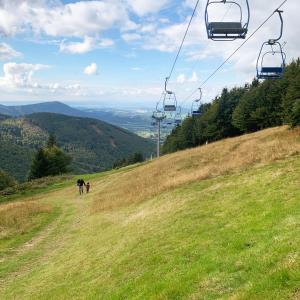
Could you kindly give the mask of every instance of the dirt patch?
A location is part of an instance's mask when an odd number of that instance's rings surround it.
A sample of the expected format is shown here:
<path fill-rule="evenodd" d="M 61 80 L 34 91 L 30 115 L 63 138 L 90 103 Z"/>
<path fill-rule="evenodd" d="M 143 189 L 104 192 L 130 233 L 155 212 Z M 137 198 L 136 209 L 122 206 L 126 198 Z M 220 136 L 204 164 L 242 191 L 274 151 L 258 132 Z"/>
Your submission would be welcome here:
<path fill-rule="evenodd" d="M 99 136 L 102 136 L 103 134 L 103 132 L 95 125 L 90 126 L 92 127 Z"/>
<path fill-rule="evenodd" d="M 115 142 L 113 138 L 110 139 L 110 144 L 113 148 L 117 148 L 117 144 L 116 146 Z"/>

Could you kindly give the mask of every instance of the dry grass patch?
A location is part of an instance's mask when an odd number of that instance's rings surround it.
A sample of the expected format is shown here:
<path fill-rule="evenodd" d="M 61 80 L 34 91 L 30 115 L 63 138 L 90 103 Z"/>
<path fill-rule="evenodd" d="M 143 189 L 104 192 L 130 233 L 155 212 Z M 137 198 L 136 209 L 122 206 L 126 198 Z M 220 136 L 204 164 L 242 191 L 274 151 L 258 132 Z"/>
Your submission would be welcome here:
<path fill-rule="evenodd" d="M 17 203 L 12 203 L 0 206 L 0 239 L 7 238 L 10 236 L 17 234 L 23 234 L 29 230 L 35 222 L 34 218 L 38 215 L 44 213 L 51 213 L 52 209 L 49 205 L 37 203 L 38 202 L 21 202 Z"/>
<path fill-rule="evenodd" d="M 125 173 L 115 174 L 107 185 L 94 194 L 95 200 L 92 209 L 94 212 L 121 207 L 130 204 L 144 201 L 163 192 L 193 181 L 201 180 L 244 170 L 255 165 L 262 165 L 300 153 L 300 128 L 292 130 L 285 126 L 269 129 L 255 133 L 225 140 L 204 146 L 167 155 L 158 160 Z"/>

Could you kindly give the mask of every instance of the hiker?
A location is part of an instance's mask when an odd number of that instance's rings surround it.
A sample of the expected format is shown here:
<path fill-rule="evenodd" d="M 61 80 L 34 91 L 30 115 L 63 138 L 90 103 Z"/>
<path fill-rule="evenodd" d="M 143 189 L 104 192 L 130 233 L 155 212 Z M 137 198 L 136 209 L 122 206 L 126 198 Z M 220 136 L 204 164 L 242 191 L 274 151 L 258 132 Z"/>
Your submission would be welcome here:
<path fill-rule="evenodd" d="M 79 194 L 82 195 L 84 193 L 83 186 L 85 186 L 85 183 L 83 179 L 78 179 L 77 181 L 77 185 L 79 189 Z"/>
<path fill-rule="evenodd" d="M 91 183 L 87 182 L 86 187 L 86 193 L 89 193 L 90 189 L 90 184 Z"/>

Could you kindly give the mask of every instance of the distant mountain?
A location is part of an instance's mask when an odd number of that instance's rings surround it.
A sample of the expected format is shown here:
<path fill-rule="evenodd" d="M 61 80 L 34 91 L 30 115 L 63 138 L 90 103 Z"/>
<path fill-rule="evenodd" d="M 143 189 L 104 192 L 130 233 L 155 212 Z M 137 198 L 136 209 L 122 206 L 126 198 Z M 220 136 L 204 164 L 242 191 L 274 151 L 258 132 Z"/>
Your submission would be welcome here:
<path fill-rule="evenodd" d="M 12 116 L 16 117 L 17 116 L 22 116 L 37 113 L 43 112 L 50 113 L 65 114 L 63 115 L 74 116 L 87 117 L 91 116 L 89 114 L 79 110 L 73 108 L 63 103 L 56 101 L 52 102 L 47 102 L 35 104 L 16 106 L 10 106 L 0 105 L 0 114 Z"/>
<path fill-rule="evenodd" d="M 0 105 L 0 114 L 2 114 L 15 117 L 28 115 L 34 113 L 38 113 L 42 112 L 63 114 L 68 116 L 72 116 L 92 118 L 98 119 L 106 122 L 126 129 L 132 132 L 136 133 L 140 133 L 149 130 L 150 118 L 150 114 L 133 111 L 112 109 L 99 109 L 73 108 L 63 103 L 56 101 L 52 102 L 48 102 L 28 105 L 16 106 L 10 106 Z"/>
<path fill-rule="evenodd" d="M 135 152 L 142 152 L 145 156 L 149 156 L 154 149 L 153 143 L 125 130 L 95 119 L 68 116 L 60 114 L 46 113 L 36 113 L 25 116 L 0 119 L 0 167 L 13 175 L 20 180 L 24 180 L 28 172 L 29 168 L 34 152 L 46 142 L 49 134 L 54 134 L 60 146 L 73 157 L 72 167 L 74 172 L 78 174 L 102 171 L 111 168 L 114 162 L 120 158 L 124 158 Z"/>

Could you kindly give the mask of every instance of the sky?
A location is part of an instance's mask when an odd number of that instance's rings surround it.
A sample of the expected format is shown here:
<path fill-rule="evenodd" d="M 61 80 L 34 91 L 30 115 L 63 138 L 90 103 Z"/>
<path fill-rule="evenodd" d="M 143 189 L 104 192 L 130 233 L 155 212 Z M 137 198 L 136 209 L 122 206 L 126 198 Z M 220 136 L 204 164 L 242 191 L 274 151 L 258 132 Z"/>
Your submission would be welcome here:
<path fill-rule="evenodd" d="M 169 73 L 195 4 L 197 0 L 112 0 L 90 1 L 34 0 L 0 0 L 0 103 L 8 105 L 33 103 L 49 101 L 60 101 L 75 106 L 100 107 L 134 108 L 154 107 L 162 94 L 165 78 Z M 206 1 L 201 0 L 197 11 L 168 87 L 176 93 L 179 105 L 189 107 L 196 96 L 189 97 L 229 54 L 230 55 L 243 41 L 239 40 L 231 42 L 215 42 L 207 39 L 204 18 Z M 274 15 L 263 27 L 203 88 L 203 102 L 209 102 L 225 87 L 231 88 L 251 81 L 256 75 L 255 65 L 260 48 L 263 42 L 278 35 L 280 25 L 278 16 Z M 299 18 L 300 0 L 288 0 L 283 7 L 284 31 L 282 42 L 286 42 L 285 49 L 288 62 L 300 55 L 300 23 Z M 251 11 L 249 34 L 253 32 L 274 10 L 283 0 L 249 0 Z M 211 10 L 211 17 L 218 19 L 232 21 L 239 17 L 239 12 L 231 5 L 220 4 Z M 245 8 L 243 0 L 238 1 Z"/>

